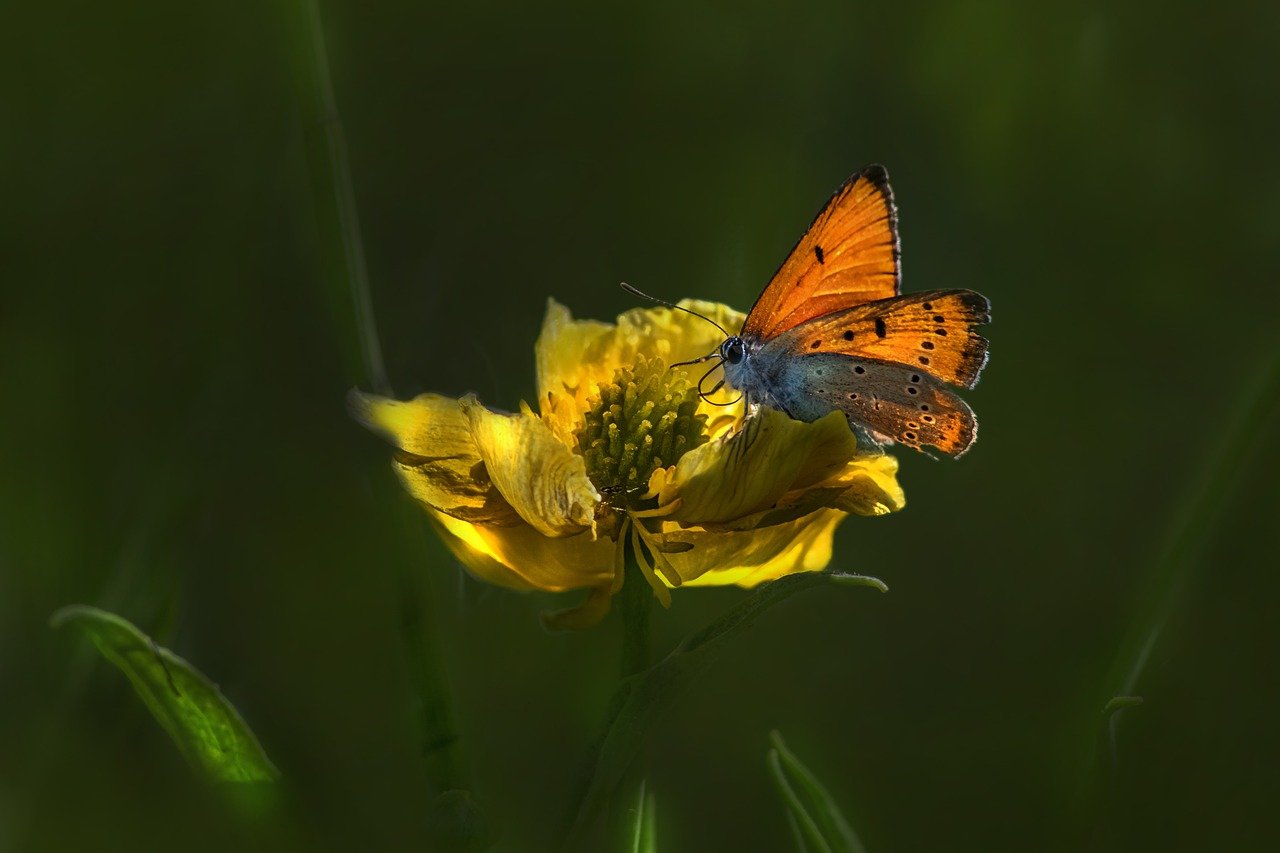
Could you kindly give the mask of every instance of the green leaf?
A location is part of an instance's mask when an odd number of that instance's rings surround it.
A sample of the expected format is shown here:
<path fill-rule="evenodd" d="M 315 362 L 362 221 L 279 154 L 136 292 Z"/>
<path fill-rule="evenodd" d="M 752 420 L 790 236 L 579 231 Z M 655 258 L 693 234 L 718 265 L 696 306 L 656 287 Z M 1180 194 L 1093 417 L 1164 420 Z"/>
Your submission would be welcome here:
<path fill-rule="evenodd" d="M 666 714 L 681 691 L 700 677 L 731 638 L 747 629 L 767 610 L 798 592 L 830 584 L 872 587 L 883 592 L 888 587 L 877 578 L 829 572 L 809 572 L 790 575 L 758 587 L 713 623 L 686 639 L 667 657 L 648 669 L 623 681 L 611 704 L 612 712 L 604 734 L 596 744 L 588 784 L 579 804 L 569 836 L 569 845 L 581 844 L 605 801 L 612 795 L 640 747 L 651 724 Z"/>
<path fill-rule="evenodd" d="M 646 783 L 642 781 L 639 787 L 636 803 L 631 815 L 632 819 L 629 842 L 627 847 L 628 853 L 657 853 L 656 833 L 656 820 L 655 797 L 646 791 Z"/>
<path fill-rule="evenodd" d="M 772 746 L 767 755 L 768 768 L 786 808 L 798 850 L 826 853 L 861 853 L 864 849 L 856 834 L 826 789 L 811 772 L 787 747 L 780 734 L 775 730 L 770 736 Z"/>
<path fill-rule="evenodd" d="M 213 683 L 180 657 L 159 646 L 125 619 L 93 607 L 77 605 L 62 608 L 51 617 L 51 627 L 73 626 L 91 640 L 106 659 L 123 671 L 148 709 L 191 763 L 216 781 L 241 782 L 265 782 L 277 779 L 279 774 L 242 718 Z"/>

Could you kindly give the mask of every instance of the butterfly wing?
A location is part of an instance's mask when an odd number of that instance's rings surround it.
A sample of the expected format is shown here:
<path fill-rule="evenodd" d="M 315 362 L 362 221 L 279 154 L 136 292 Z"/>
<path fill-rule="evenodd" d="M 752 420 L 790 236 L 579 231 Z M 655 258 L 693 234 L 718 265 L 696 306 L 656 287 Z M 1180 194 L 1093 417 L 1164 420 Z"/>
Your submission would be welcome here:
<path fill-rule="evenodd" d="M 896 210 L 885 167 L 871 164 L 850 177 L 829 199 L 756 302 L 743 325 L 742 336 L 764 341 L 813 318 L 866 302 L 895 296 L 899 291 L 900 277 Z"/>
<path fill-rule="evenodd" d="M 976 440 L 977 422 L 969 406 L 941 382 L 921 369 L 865 357 L 827 352 L 800 354 L 779 351 L 775 341 L 761 349 L 762 364 L 771 376 L 769 399 L 795 418 L 811 422 L 833 410 L 843 410 L 863 442 L 867 431 L 921 451 L 927 444 L 952 457 L 960 457 Z"/>
<path fill-rule="evenodd" d="M 966 290 L 939 290 L 899 296 L 861 305 L 815 318 L 788 332 L 769 345 L 796 353 L 831 352 L 897 363 L 961 387 L 973 388 L 987 360 L 988 341 L 976 331 L 978 326 L 990 322 L 990 303 L 981 294 Z"/>

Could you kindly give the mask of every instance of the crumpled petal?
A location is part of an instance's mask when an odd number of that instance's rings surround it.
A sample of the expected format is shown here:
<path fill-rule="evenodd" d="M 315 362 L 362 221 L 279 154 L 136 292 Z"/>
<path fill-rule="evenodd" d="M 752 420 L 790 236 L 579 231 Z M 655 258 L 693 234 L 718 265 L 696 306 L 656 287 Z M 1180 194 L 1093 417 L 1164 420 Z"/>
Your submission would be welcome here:
<path fill-rule="evenodd" d="M 843 489 L 833 505 L 848 512 L 869 516 L 882 515 L 902 509 L 906 503 L 905 494 L 897 480 L 898 461 L 896 457 L 884 454 L 855 457 L 837 477 L 820 485 L 824 488 L 837 487 Z"/>
<path fill-rule="evenodd" d="M 697 358 L 715 350 L 727 335 L 710 323 L 685 312 L 667 308 L 635 308 L 620 315 L 616 325 L 590 320 L 574 320 L 566 307 L 550 299 L 536 347 L 539 409 L 545 421 L 565 443 L 572 444 L 572 434 L 600 382 L 610 381 L 618 368 L 634 364 L 640 354 L 660 358 L 668 365 Z M 723 304 L 686 299 L 677 304 L 706 316 L 732 333 L 740 329 L 745 316 Z M 726 431 L 742 415 L 743 403 L 728 407 L 719 407 L 701 401 L 698 411 L 711 417 L 718 431 Z M 722 402 L 732 399 L 732 395 L 722 391 L 716 398 Z M 695 381 L 702 375 L 681 367 Z"/>
<path fill-rule="evenodd" d="M 896 457 L 880 454 L 864 454 L 853 457 L 839 474 L 819 484 L 788 492 L 778 502 L 767 509 L 722 523 L 703 523 L 704 528 L 723 530 L 749 530 L 788 522 L 823 508 L 830 507 L 865 516 L 883 515 L 900 510 L 905 506 L 905 494 L 895 478 L 898 464 Z"/>
<path fill-rule="evenodd" d="M 669 506 L 679 499 L 679 504 L 666 518 L 692 525 L 722 524 L 776 508 L 786 495 L 837 477 L 856 456 L 857 443 L 842 413 L 835 411 L 812 423 L 793 420 L 783 412 L 763 408 L 746 420 L 734 435 L 705 444 L 685 454 L 673 468 L 660 479 L 659 506 Z"/>
<path fill-rule="evenodd" d="M 365 427 L 380 434 L 398 449 L 394 459 L 396 469 L 409 493 L 419 501 L 447 514 L 467 521 L 505 526 L 520 523 L 520 517 L 492 483 L 471 432 L 470 424 L 460 409 L 458 400 L 434 394 L 424 394 L 406 402 L 361 393 L 353 389 L 347 397 L 352 416 Z"/>
<path fill-rule="evenodd" d="M 523 520 L 543 535 L 549 537 L 572 536 L 586 529 L 594 530 L 595 509 L 602 499 L 587 476 L 583 457 L 574 453 L 536 416 L 527 410 L 515 415 L 499 414 L 486 409 L 471 394 L 460 401 L 460 408 L 470 426 L 472 436 L 492 483 Z"/>
<path fill-rule="evenodd" d="M 594 539 L 586 532 L 573 536 L 553 538 L 545 536 L 526 523 L 506 528 L 472 524 L 438 512 L 430 511 L 443 540 L 463 565 L 481 580 L 519 590 L 538 589 L 555 592 L 585 587 L 611 587 L 615 575 L 614 543 L 606 538 Z"/>
<path fill-rule="evenodd" d="M 836 527 L 847 515 L 840 510 L 822 509 L 792 521 L 752 530 L 734 531 L 709 531 L 697 528 L 683 528 L 671 522 L 662 523 L 662 532 L 648 535 L 647 542 L 658 542 L 662 558 L 676 573 L 682 586 L 733 585 L 749 587 L 797 572 L 823 570 L 831 560 L 833 535 Z M 693 546 L 681 549 L 683 543 Z"/>

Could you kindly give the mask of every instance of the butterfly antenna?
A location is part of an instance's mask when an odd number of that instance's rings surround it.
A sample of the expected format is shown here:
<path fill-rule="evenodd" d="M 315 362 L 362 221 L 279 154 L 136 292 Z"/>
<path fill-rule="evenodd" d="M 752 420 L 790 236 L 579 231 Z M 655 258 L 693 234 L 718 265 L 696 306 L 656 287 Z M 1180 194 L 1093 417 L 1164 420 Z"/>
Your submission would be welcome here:
<path fill-rule="evenodd" d="M 713 325 L 728 337 L 733 336 L 724 327 L 707 317 L 699 313 L 664 300 L 654 297 L 643 292 L 628 283 L 623 282 L 619 284 L 625 291 L 641 298 L 696 316 Z"/>
<path fill-rule="evenodd" d="M 687 361 L 673 363 L 668 369 L 673 369 L 680 366 L 686 366 L 703 363 L 717 357 L 719 353 L 718 349 L 710 353 L 701 357 Z"/>

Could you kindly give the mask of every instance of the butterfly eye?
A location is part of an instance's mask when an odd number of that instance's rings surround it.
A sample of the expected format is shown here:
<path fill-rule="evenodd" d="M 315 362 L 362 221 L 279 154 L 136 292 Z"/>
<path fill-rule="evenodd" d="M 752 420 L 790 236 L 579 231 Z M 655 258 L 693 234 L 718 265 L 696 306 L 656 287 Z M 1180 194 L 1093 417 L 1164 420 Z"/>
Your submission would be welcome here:
<path fill-rule="evenodd" d="M 735 336 L 726 340 L 721 348 L 721 354 L 725 361 L 731 364 L 735 365 L 741 362 L 745 356 L 745 345 L 741 338 Z"/>

